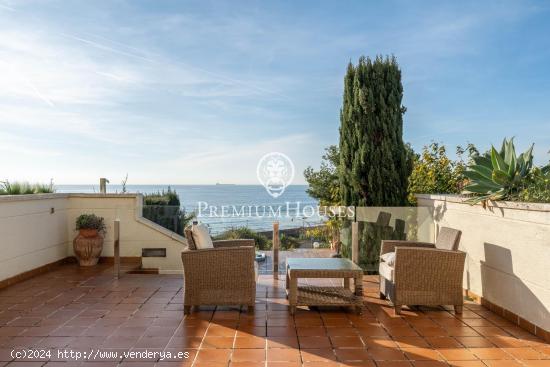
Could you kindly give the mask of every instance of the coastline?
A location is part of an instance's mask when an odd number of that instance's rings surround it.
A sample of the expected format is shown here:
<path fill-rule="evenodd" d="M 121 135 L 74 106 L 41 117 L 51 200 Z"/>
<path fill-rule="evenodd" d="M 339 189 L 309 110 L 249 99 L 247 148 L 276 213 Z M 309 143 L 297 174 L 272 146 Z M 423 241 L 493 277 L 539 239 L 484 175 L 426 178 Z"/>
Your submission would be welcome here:
<path fill-rule="evenodd" d="M 187 213 L 199 213 L 199 205 L 205 205 L 217 208 L 218 212 L 222 212 L 224 206 L 231 209 L 234 205 L 239 211 L 236 217 L 231 211 L 223 215 L 212 215 L 207 212 L 197 218 L 210 227 L 212 235 L 216 235 L 226 230 L 244 227 L 260 232 L 270 232 L 274 221 L 278 221 L 282 230 L 296 230 L 321 224 L 324 219 L 316 215 L 311 216 L 305 215 L 299 211 L 305 206 L 317 207 L 318 202 L 307 194 L 308 185 L 289 185 L 281 196 L 274 198 L 268 194 L 262 185 L 212 184 L 208 185 L 126 185 L 126 192 L 147 194 L 166 191 L 169 187 L 178 194 L 180 201 L 180 207 Z M 99 193 L 99 185 L 56 185 L 57 193 Z M 122 185 L 107 185 L 107 193 L 123 193 Z M 260 207 L 259 213 L 241 212 L 241 208 L 246 208 L 256 206 Z M 276 215 L 269 216 L 269 209 L 274 209 Z"/>

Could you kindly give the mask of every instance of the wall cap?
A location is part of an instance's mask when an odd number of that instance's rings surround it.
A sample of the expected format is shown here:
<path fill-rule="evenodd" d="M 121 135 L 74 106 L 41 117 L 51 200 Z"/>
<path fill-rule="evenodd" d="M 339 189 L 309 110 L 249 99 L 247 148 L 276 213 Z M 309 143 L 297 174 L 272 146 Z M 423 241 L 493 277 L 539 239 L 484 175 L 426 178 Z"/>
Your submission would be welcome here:
<path fill-rule="evenodd" d="M 37 194 L 17 195 L 0 195 L 0 202 L 10 202 L 23 201 L 42 200 L 55 199 L 68 198 L 70 194 L 68 193 L 45 193 L 41 194 Z"/>
<path fill-rule="evenodd" d="M 88 197 L 93 198 L 135 198 L 141 195 L 140 193 L 108 193 L 104 194 L 100 193 L 69 193 L 69 197 L 73 197 L 84 198 Z"/>
<path fill-rule="evenodd" d="M 127 193 L 123 194 L 109 193 L 105 194 L 97 193 L 44 193 L 42 194 L 11 195 L 0 195 L 0 202 L 13 202 L 20 201 L 43 200 L 53 199 L 68 198 L 136 198 L 141 194 L 135 193 Z"/>
<path fill-rule="evenodd" d="M 515 210 L 522 210 L 535 211 L 550 212 L 550 203 L 535 203 L 525 202 L 503 201 L 487 201 L 487 207 Z M 469 198 L 461 195 L 443 194 L 417 194 L 414 196 L 418 199 L 449 202 L 462 204 L 471 206 L 471 205 L 465 202 Z M 472 206 L 482 206 L 480 204 L 476 204 Z"/>

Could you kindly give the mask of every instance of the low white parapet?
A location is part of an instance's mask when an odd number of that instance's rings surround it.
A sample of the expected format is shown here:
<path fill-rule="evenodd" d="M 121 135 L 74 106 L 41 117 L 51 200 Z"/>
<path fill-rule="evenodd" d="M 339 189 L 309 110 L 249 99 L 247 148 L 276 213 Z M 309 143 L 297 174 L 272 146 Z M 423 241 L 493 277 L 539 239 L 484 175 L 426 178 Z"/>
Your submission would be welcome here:
<path fill-rule="evenodd" d="M 550 330 L 550 204 L 514 202 L 488 202 L 485 208 L 481 205 L 469 205 L 464 197 L 453 195 L 417 195 L 418 205 L 431 208 L 436 226 L 444 226 L 460 229 L 462 233 L 460 249 L 467 253 L 464 281 L 464 288 L 509 311 L 545 330 Z"/>
<path fill-rule="evenodd" d="M 113 224 L 115 219 L 119 219 L 121 224 L 121 247 L 120 256 L 125 257 L 141 257 L 142 248 L 166 248 L 166 257 L 151 257 L 143 259 L 143 266 L 147 268 L 155 268 L 164 273 L 182 273 L 181 252 L 187 245 L 185 238 L 176 234 L 141 216 L 143 197 L 139 194 L 55 194 L 46 194 L 0 196 L 0 281 L 16 276 L 20 274 L 63 259 L 73 255 L 72 242 L 77 233 L 74 220 L 82 213 L 92 213 L 104 217 L 107 228 L 102 256 L 113 257 Z"/>

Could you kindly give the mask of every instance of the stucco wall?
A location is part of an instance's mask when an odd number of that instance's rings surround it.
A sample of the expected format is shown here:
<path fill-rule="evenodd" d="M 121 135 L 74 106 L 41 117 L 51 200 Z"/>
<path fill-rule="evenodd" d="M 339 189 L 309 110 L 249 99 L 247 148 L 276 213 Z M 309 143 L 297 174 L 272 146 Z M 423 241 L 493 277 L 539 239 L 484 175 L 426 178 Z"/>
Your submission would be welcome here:
<path fill-rule="evenodd" d="M 180 254 L 186 244 L 185 239 L 141 217 L 142 196 L 135 194 L 102 195 L 98 194 L 43 194 L 38 195 L 0 196 L 0 280 L 12 277 L 16 275 L 73 255 L 72 240 L 76 236 L 75 221 L 81 213 L 92 213 L 104 217 L 107 228 L 102 256 L 113 256 L 113 224 L 115 219 L 120 219 L 121 235 L 121 256 L 140 257 L 142 248 L 167 248 L 167 258 L 143 258 L 143 266 L 147 268 L 157 268 L 164 273 L 182 273 L 182 267 Z"/>
<path fill-rule="evenodd" d="M 43 194 L 39 195 L 9 196 L 0 196 L 0 281 L 19 274 L 62 259 L 67 256 L 67 227 L 68 195 L 59 195 Z M 51 208 L 55 208 L 52 214 Z"/>
<path fill-rule="evenodd" d="M 536 204 L 505 202 L 491 204 L 485 209 L 480 205 L 472 206 L 463 202 L 463 198 L 447 195 L 418 195 L 418 205 L 432 208 L 436 226 L 446 226 L 463 230 L 460 248 L 467 253 L 464 281 L 464 288 L 469 290 L 493 303 L 511 311 L 545 330 L 550 330 L 550 204 Z"/>

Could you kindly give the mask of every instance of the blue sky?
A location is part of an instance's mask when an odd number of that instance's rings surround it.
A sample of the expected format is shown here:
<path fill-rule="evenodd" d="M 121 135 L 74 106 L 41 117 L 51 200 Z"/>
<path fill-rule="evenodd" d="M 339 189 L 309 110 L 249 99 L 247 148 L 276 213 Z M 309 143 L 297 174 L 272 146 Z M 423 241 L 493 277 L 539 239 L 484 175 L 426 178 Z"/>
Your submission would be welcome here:
<path fill-rule="evenodd" d="M 343 76 L 348 62 L 362 55 L 395 54 L 402 68 L 405 98 L 404 137 L 417 150 L 434 140 L 445 143 L 452 152 L 456 145 L 471 142 L 486 150 L 490 143 L 499 144 L 504 136 L 515 136 L 519 150 L 534 142 L 537 163 L 547 162 L 550 148 L 550 3 L 522 1 L 423 2 L 397 1 L 245 1 L 218 2 L 214 1 L 0 1 L 0 179 L 71 183 L 94 183 L 102 176 L 117 184 L 128 172 L 130 184 L 256 183 L 256 163 L 265 152 L 280 151 L 292 158 L 298 171 L 294 183 L 303 183 L 302 170 L 309 165 L 318 165 L 325 146 L 337 143 Z"/>

